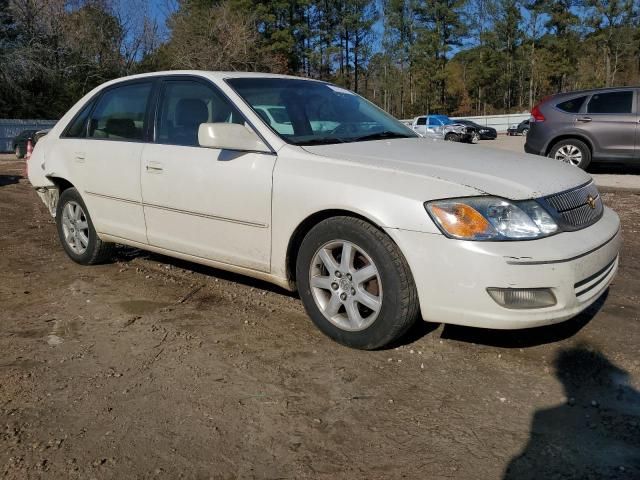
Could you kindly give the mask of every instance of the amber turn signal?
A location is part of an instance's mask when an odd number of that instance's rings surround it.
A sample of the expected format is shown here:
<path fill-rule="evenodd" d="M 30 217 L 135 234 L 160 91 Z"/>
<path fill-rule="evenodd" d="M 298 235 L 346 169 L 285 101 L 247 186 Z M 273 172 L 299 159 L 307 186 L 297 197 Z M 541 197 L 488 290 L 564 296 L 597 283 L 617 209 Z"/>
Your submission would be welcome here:
<path fill-rule="evenodd" d="M 442 205 L 430 205 L 429 209 L 433 216 L 444 231 L 453 237 L 463 239 L 473 239 L 480 238 L 491 235 L 494 229 L 484 216 L 470 206 L 462 203 L 452 203 L 454 202 Z"/>

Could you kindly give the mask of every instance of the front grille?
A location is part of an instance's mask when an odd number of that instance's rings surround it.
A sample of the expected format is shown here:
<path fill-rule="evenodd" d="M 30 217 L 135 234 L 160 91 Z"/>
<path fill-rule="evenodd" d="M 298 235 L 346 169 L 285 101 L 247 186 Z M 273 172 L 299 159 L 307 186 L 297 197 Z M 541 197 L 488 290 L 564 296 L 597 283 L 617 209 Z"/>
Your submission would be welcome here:
<path fill-rule="evenodd" d="M 560 193 L 545 197 L 546 202 L 554 210 L 557 218 L 561 220 L 562 226 L 566 229 L 574 230 L 586 227 L 594 223 L 602 216 L 603 210 L 603 202 L 595 185 L 592 181 L 591 183 Z"/>

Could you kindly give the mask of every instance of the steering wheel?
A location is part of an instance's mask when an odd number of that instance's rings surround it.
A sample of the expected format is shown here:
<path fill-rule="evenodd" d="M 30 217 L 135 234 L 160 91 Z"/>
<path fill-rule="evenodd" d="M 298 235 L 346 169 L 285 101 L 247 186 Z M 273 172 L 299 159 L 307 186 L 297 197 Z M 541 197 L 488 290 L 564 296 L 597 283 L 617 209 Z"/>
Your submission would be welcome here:
<path fill-rule="evenodd" d="M 356 134 L 358 133 L 358 129 L 356 125 L 352 123 L 344 123 L 337 126 L 337 127 L 330 131 L 330 134 L 344 134 L 351 135 Z"/>

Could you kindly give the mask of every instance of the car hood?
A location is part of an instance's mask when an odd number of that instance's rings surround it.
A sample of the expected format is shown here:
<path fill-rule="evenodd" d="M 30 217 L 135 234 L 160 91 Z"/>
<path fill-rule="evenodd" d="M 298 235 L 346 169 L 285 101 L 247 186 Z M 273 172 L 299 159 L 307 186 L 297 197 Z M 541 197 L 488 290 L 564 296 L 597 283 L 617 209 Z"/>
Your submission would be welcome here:
<path fill-rule="evenodd" d="M 481 193 L 495 195 L 514 200 L 536 198 L 560 192 L 589 182 L 592 178 L 582 170 L 564 163 L 544 157 L 510 152 L 479 146 L 440 141 L 429 138 L 406 138 L 389 140 L 357 142 L 303 147 L 307 152 L 331 158 L 355 163 L 374 169 L 378 169 L 443 180 L 474 189 Z"/>

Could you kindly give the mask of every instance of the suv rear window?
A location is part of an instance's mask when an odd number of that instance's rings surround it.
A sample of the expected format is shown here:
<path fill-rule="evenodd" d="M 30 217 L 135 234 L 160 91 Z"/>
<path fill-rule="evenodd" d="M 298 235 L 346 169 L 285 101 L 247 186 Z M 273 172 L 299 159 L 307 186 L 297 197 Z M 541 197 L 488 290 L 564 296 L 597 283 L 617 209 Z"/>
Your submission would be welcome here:
<path fill-rule="evenodd" d="M 616 91 L 612 92 L 594 94 L 591 98 L 588 105 L 587 110 L 588 113 L 600 113 L 619 114 L 632 113 L 633 91 Z"/>
<path fill-rule="evenodd" d="M 579 97 L 567 100 L 556 105 L 557 108 L 565 112 L 570 113 L 578 113 L 587 97 L 584 96 Z"/>

